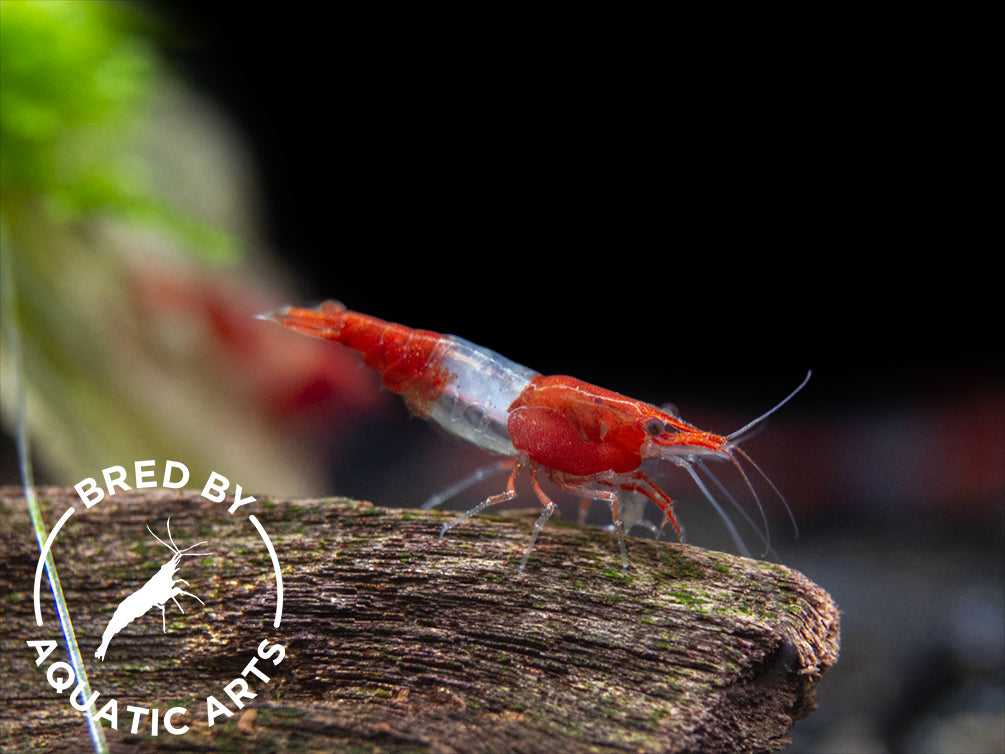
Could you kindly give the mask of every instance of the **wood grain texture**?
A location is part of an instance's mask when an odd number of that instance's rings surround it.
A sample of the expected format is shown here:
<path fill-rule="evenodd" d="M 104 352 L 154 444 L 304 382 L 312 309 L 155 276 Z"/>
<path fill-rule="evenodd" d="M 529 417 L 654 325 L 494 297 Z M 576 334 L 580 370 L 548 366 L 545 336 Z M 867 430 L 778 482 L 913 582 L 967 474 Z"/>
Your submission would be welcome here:
<path fill-rule="evenodd" d="M 631 572 L 624 578 L 612 533 L 552 523 L 543 532 L 522 579 L 516 570 L 536 514 L 478 517 L 438 538 L 446 513 L 381 508 L 348 500 L 258 501 L 229 515 L 226 504 L 209 502 L 193 492 L 120 493 L 85 511 L 72 488 L 40 490 L 50 527 L 69 505 L 79 508 L 57 536 L 53 553 L 98 707 L 117 699 L 118 729 L 105 728 L 112 751 L 184 751 L 579 752 L 758 752 L 783 748 L 792 721 L 813 711 L 815 684 L 838 657 L 838 613 L 827 593 L 802 575 L 782 566 L 682 545 L 630 539 Z M 89 743 L 83 717 L 46 680 L 45 667 L 66 656 L 62 646 L 37 669 L 27 639 L 60 638 L 47 582 L 43 579 L 44 627 L 36 627 L 32 589 L 38 552 L 20 491 L 6 489 L 0 498 L 3 599 L 3 739 L 9 750 L 86 751 Z M 167 516 L 179 547 L 206 539 L 210 556 L 183 559 L 178 574 L 205 604 L 180 595 L 184 614 L 168 601 L 166 634 L 156 607 L 114 636 L 104 663 L 93 655 L 116 604 L 148 580 L 170 556 L 146 531 L 147 524 L 163 538 Z M 185 706 L 185 735 L 130 733 L 127 704 L 150 707 Z M 269 682 L 245 672 L 253 698 L 239 710 L 222 688 L 241 675 L 263 639 L 286 646 L 284 662 L 257 661 Z M 276 591 L 264 542 L 246 518 L 250 511 L 260 520 L 274 543 L 282 565 L 284 597 L 281 625 L 275 628 Z M 212 695 L 236 712 L 206 725 L 206 697 Z"/>

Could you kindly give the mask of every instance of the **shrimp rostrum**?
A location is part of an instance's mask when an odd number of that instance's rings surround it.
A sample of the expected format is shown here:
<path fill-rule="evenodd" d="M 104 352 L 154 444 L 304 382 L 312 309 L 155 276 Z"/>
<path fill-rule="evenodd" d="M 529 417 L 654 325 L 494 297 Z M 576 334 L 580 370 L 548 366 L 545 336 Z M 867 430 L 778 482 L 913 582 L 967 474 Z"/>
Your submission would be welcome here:
<path fill-rule="evenodd" d="M 727 459 L 736 467 L 756 500 L 757 494 L 740 459 L 776 488 L 738 445 L 740 437 L 790 399 L 810 378 L 766 414 L 729 435 L 719 435 L 695 428 L 673 413 L 568 376 L 546 376 L 460 338 L 403 326 L 351 311 L 338 302 L 328 301 L 313 309 L 288 307 L 259 316 L 303 333 L 342 344 L 361 352 L 365 364 L 381 372 L 384 387 L 402 395 L 413 414 L 435 422 L 452 434 L 507 459 L 488 470 L 475 473 L 467 482 L 478 481 L 492 471 L 509 471 L 506 488 L 443 526 L 440 536 L 484 509 L 514 499 L 516 477 L 526 469 L 535 493 L 544 508 L 535 525 L 519 570 L 521 574 L 542 528 L 555 511 L 555 505 L 542 488 L 539 477 L 546 475 L 557 488 L 587 501 L 598 500 L 609 504 L 625 571 L 629 567 L 621 509 L 621 493 L 636 493 L 653 502 L 664 514 L 661 531 L 671 524 L 680 538 L 681 534 L 671 499 L 641 468 L 646 459 L 663 459 L 685 469 L 717 510 L 722 510 L 695 469 L 705 469 L 704 459 Z M 440 503 L 449 495 L 440 495 L 431 502 Z M 465 487 L 464 483 L 451 489 L 451 494 Z"/>
<path fill-rule="evenodd" d="M 160 608 L 162 615 L 162 629 L 166 633 L 165 607 L 168 600 L 173 601 L 180 611 L 185 613 L 177 599 L 181 595 L 189 596 L 204 604 L 199 597 L 178 587 L 179 582 L 188 585 L 186 579 L 176 578 L 182 556 L 195 556 L 211 554 L 204 552 L 189 552 L 207 542 L 200 542 L 182 550 L 175 544 L 170 531 L 170 517 L 167 522 L 167 533 L 170 544 L 163 541 L 147 526 L 148 531 L 160 543 L 172 551 L 173 555 L 140 589 L 130 594 L 120 602 L 104 630 L 101 643 L 95 653 L 97 659 L 103 660 L 113 637 L 130 623 L 156 607 Z"/>

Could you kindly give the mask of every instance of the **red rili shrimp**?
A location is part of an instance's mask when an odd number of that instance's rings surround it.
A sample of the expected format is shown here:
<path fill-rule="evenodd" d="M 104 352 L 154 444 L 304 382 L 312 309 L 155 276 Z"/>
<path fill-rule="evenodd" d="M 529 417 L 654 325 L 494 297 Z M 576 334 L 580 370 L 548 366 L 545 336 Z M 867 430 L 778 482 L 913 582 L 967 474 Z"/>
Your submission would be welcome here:
<path fill-rule="evenodd" d="M 681 538 L 671 499 L 641 468 L 643 461 L 653 458 L 667 460 L 687 470 L 708 500 L 720 509 L 694 467 L 703 468 L 703 458 L 726 458 L 736 466 L 756 500 L 756 491 L 739 461 L 742 457 L 777 491 L 760 469 L 737 444 L 741 436 L 793 397 L 809 381 L 809 373 L 799 387 L 767 413 L 725 437 L 695 428 L 671 412 L 567 376 L 545 376 L 461 338 L 394 324 L 348 310 L 339 302 L 327 301 L 315 309 L 288 307 L 258 316 L 313 336 L 338 342 L 362 353 L 364 363 L 380 372 L 384 386 L 403 396 L 413 414 L 435 422 L 454 435 L 508 460 L 483 470 L 423 506 L 431 508 L 467 486 L 497 471 L 509 471 L 506 488 L 443 526 L 440 536 L 484 509 L 514 499 L 517 475 L 527 469 L 535 493 L 544 508 L 536 523 L 518 571 L 522 573 L 541 529 L 555 511 L 555 505 L 542 489 L 538 477 L 543 473 L 561 490 L 579 496 L 583 501 L 602 500 L 610 505 L 624 571 L 628 563 L 619 492 L 638 493 L 657 505 L 664 515 L 661 531 L 670 523 Z"/>

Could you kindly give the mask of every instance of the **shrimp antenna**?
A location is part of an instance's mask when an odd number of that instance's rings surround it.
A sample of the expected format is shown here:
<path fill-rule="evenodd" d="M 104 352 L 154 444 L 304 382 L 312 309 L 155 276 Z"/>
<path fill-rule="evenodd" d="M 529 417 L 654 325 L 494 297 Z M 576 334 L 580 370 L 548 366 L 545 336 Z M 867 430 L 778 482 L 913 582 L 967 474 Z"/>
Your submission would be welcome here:
<path fill-rule="evenodd" d="M 732 441 L 757 425 L 783 406 L 805 387 L 812 374 L 812 370 L 809 370 L 806 376 L 799 386 L 794 390 L 785 398 L 768 411 L 739 429 L 731 433 L 725 437 L 726 440 Z"/>
<path fill-rule="evenodd" d="M 681 465 L 692 478 L 696 485 L 719 516 L 727 528 L 731 537 L 743 556 L 751 558 L 751 554 L 732 520 L 716 499 L 710 492 L 704 482 L 689 462 Z"/>
<path fill-rule="evenodd" d="M 170 533 L 170 516 L 167 521 L 167 528 L 169 539 L 172 541 L 170 546 L 154 533 L 148 523 L 146 526 L 151 535 L 164 546 L 176 554 L 180 551 L 174 543 Z"/>
<path fill-rule="evenodd" d="M 171 545 L 167 544 L 150 529 L 149 524 L 146 527 L 152 536 L 159 542 L 177 555 L 189 554 L 194 556 L 201 555 L 207 555 L 213 553 L 188 553 L 188 551 L 198 546 L 207 542 L 206 540 L 197 543 L 185 549 L 179 549 L 173 540 L 170 530 L 170 517 L 168 517 L 166 524 L 169 538 Z"/>

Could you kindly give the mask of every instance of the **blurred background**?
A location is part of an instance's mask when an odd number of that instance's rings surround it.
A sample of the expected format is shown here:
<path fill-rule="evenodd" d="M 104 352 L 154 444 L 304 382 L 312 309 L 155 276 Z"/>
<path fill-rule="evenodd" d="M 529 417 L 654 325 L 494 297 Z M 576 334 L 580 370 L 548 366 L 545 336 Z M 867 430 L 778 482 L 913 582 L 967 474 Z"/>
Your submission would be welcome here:
<path fill-rule="evenodd" d="M 783 493 L 801 529 L 796 539 L 780 500 L 763 489 L 777 558 L 829 589 L 842 611 L 842 657 L 819 685 L 820 709 L 793 730 L 794 752 L 1000 752 L 1005 746 L 1005 410 L 999 273 L 988 268 L 982 107 L 962 69 L 981 66 L 980 51 L 928 46 L 924 18 L 906 35 L 900 19 L 849 20 L 789 35 L 770 18 L 636 18 L 461 15 L 382 9 L 369 14 L 187 2 L 4 2 L 0 3 L 0 238 L 3 256 L 2 447 L 0 484 L 17 484 L 15 364 L 24 378 L 37 482 L 66 485 L 145 458 L 185 462 L 197 481 L 215 469 L 260 497 L 348 495 L 391 506 L 415 506 L 488 460 L 415 419 L 352 354 L 251 318 L 262 310 L 331 298 L 388 320 L 465 337 L 543 373 L 565 373 L 653 403 L 672 402 L 696 426 L 726 434 L 774 406 L 813 368 L 811 383 L 744 446 Z M 685 480 L 664 476 L 692 543 L 736 551 L 724 527 Z M 451 505 L 464 509 L 495 487 L 488 482 Z"/>

